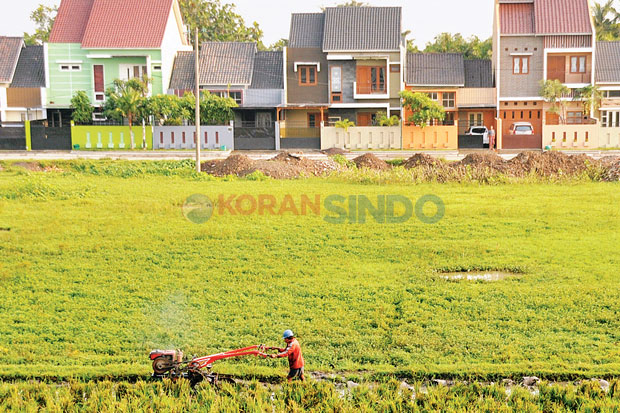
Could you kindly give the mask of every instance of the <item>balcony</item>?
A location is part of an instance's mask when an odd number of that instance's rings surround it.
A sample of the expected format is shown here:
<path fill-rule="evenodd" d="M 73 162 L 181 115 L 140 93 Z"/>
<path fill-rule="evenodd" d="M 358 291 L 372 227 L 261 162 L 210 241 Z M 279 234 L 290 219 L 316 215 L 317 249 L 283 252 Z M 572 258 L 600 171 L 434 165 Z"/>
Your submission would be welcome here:
<path fill-rule="evenodd" d="M 386 82 L 382 83 L 364 82 L 363 83 L 353 82 L 354 95 L 354 99 L 389 99 L 389 94 Z"/>
<path fill-rule="evenodd" d="M 575 84 L 591 84 L 592 76 L 591 72 L 581 73 L 573 73 L 562 71 L 548 71 L 547 79 L 551 80 L 555 79 L 559 80 L 563 83 L 568 85 Z"/>

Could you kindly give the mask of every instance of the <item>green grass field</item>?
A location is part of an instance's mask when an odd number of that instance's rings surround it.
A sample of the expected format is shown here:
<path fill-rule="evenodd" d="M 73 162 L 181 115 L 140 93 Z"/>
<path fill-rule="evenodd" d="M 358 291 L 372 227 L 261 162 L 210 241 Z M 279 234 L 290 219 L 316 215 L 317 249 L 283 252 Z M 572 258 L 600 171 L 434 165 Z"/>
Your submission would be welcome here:
<path fill-rule="evenodd" d="M 552 379 L 620 375 L 620 185 L 579 181 L 561 183 L 373 185 L 353 184 L 337 179 L 312 179 L 296 181 L 203 179 L 177 176 L 145 175 L 123 178 L 80 173 L 21 173 L 0 171 L 0 372 L 2 378 L 107 376 L 120 378 L 150 374 L 149 351 L 155 348 L 183 348 L 187 353 L 201 355 L 254 344 L 280 344 L 281 331 L 289 327 L 298 334 L 309 370 L 360 372 L 420 378 L 448 376 L 487 379 L 534 374 Z M 185 198 L 196 193 L 208 195 L 273 195 L 278 200 L 290 196 L 364 195 L 373 200 L 379 195 L 403 195 L 415 201 L 426 193 L 439 196 L 445 202 L 445 217 L 436 224 L 424 224 L 414 217 L 406 223 L 329 224 L 319 215 L 217 215 L 201 226 L 188 221 L 181 212 Z M 284 362 L 253 358 L 217 364 L 217 370 L 252 376 L 283 376 L 286 370 Z M 515 270 L 519 275 L 497 282 L 448 281 L 441 277 L 441 270 Z"/>

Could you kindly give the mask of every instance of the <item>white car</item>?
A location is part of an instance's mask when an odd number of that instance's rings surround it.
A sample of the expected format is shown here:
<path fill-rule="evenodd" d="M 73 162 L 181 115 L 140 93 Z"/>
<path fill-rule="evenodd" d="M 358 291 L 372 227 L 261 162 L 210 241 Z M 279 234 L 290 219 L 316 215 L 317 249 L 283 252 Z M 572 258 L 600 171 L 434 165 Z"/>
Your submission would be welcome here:
<path fill-rule="evenodd" d="M 512 125 L 510 129 L 510 134 L 515 135 L 532 135 L 534 134 L 534 130 L 532 124 L 528 122 L 517 122 L 513 124 Z"/>
<path fill-rule="evenodd" d="M 483 144 L 489 144 L 489 141 L 488 130 L 486 126 L 472 126 L 466 131 L 466 135 L 472 136 L 475 135 L 481 135 L 483 138 Z"/>

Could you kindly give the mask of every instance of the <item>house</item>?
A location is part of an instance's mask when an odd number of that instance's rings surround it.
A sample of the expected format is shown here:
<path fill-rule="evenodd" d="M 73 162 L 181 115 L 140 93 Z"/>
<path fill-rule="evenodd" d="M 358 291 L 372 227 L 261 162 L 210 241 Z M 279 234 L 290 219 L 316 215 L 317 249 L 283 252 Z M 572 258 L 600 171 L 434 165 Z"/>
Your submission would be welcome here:
<path fill-rule="evenodd" d="M 46 117 L 46 112 L 42 105 L 45 98 L 45 68 L 42 46 L 25 46 L 23 38 L 19 37 L 8 37 L 0 36 L 0 124 L 6 126 L 12 123 L 21 123 L 27 120 L 38 120 Z"/>
<path fill-rule="evenodd" d="M 286 66 L 286 102 L 280 109 L 279 118 L 281 125 L 282 147 L 320 147 L 320 123 L 332 125 L 338 121 L 347 119 L 359 126 L 373 126 L 379 112 L 400 116 L 401 110 L 399 94 L 403 86 L 402 70 L 405 51 L 402 29 L 402 12 L 400 7 L 328 7 L 321 13 L 292 14 L 289 45 L 285 50 Z"/>
<path fill-rule="evenodd" d="M 405 89 L 426 94 L 442 106 L 446 113 L 445 120 L 432 122 L 429 129 L 417 131 L 407 122 L 408 114 L 405 109 L 404 125 L 409 131 L 404 133 L 403 144 L 404 148 L 427 149 L 455 149 L 459 147 L 471 148 L 482 147 L 482 139 L 473 140 L 463 136 L 470 126 L 485 126 L 489 128 L 496 126 L 495 116 L 496 106 L 494 83 L 491 60 L 465 60 L 461 54 L 453 53 L 408 53 L 406 58 Z M 438 133 L 431 139 L 414 139 L 413 136 L 420 136 Z"/>
<path fill-rule="evenodd" d="M 493 60 L 497 89 L 497 110 L 502 123 L 502 145 L 504 149 L 542 148 L 542 137 L 545 125 L 576 124 L 591 122 L 583 113 L 581 102 L 573 101 L 574 91 L 594 83 L 595 37 L 588 0 L 495 0 L 493 43 Z M 564 98 L 567 108 L 565 119 L 549 111 L 551 107 L 540 95 L 540 82 L 550 79 L 558 79 L 570 89 L 571 93 Z M 515 122 L 530 122 L 534 128 L 534 135 L 510 136 L 509 129 Z"/>
<path fill-rule="evenodd" d="M 105 101 L 105 90 L 112 86 L 115 79 L 127 80 L 131 78 L 146 76 L 151 79 L 149 94 L 165 94 L 170 81 L 174 60 L 178 51 L 191 49 L 186 38 L 178 0 L 151 0 L 147 2 L 139 0 L 62 0 L 48 42 L 45 46 L 45 57 L 47 68 L 47 94 L 46 103 L 50 127 L 67 125 L 71 116 L 70 101 L 77 91 L 85 91 L 95 106 L 102 106 Z"/>
<path fill-rule="evenodd" d="M 272 150 L 277 148 L 278 144 L 276 123 L 277 107 L 284 102 L 283 53 L 271 51 L 258 51 L 256 44 L 247 42 L 206 42 L 201 45 L 199 64 L 200 72 L 199 81 L 201 89 L 216 95 L 230 97 L 240 106 L 234 110 L 235 149 L 257 149 Z M 170 92 L 181 96 L 188 91 L 195 91 L 195 67 L 194 52 L 180 52 L 176 59 L 170 84 Z"/>
<path fill-rule="evenodd" d="M 596 42 L 596 85 L 602 93 L 602 100 L 600 104 L 600 109 L 596 115 L 600 122 L 601 130 L 600 128 L 599 147 L 620 147 L 620 42 L 616 41 L 612 42 Z"/>

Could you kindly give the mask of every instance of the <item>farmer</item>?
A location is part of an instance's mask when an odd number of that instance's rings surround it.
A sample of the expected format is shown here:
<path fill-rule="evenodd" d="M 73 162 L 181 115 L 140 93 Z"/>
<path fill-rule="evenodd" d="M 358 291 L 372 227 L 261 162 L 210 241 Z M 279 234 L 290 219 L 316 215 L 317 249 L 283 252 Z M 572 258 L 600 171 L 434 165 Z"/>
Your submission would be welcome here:
<path fill-rule="evenodd" d="M 489 148 L 490 150 L 494 150 L 495 146 L 496 131 L 495 131 L 493 126 L 491 126 L 489 132 L 488 130 L 489 144 Z"/>
<path fill-rule="evenodd" d="M 283 334 L 283 338 L 287 345 L 286 348 L 280 348 L 274 347 L 270 349 L 277 349 L 280 353 L 270 355 L 271 358 L 279 358 L 288 357 L 290 370 L 287 377 L 287 378 L 290 383 L 293 379 L 300 379 L 301 381 L 305 381 L 304 372 L 304 360 L 299 342 L 297 340 L 291 330 L 286 330 Z"/>

